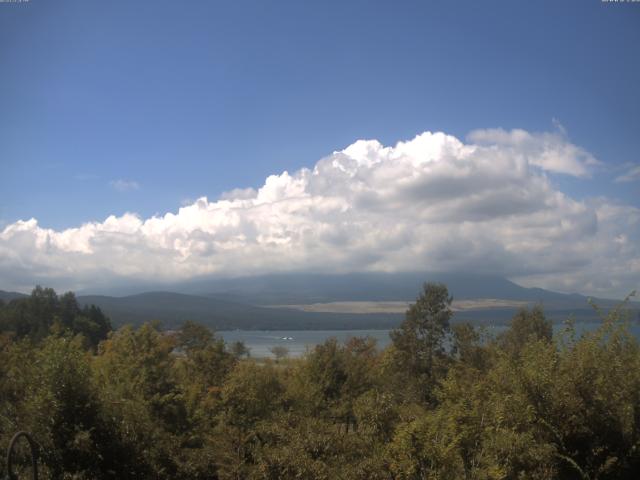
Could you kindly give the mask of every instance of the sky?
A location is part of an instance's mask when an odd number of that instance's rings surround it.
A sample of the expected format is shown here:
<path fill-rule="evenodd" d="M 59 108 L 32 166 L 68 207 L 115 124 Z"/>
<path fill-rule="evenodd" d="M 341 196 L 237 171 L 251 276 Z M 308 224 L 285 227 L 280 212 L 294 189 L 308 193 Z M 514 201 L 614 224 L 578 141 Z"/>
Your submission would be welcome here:
<path fill-rule="evenodd" d="M 291 271 L 479 271 L 502 274 L 523 284 L 563 291 L 619 297 L 640 286 L 640 3 L 593 0 L 432 2 L 428 1 L 216 2 L 31 0 L 0 4 L 0 289 L 28 291 L 35 283 L 73 289 L 151 279 L 181 280 L 200 275 L 243 275 Z"/>

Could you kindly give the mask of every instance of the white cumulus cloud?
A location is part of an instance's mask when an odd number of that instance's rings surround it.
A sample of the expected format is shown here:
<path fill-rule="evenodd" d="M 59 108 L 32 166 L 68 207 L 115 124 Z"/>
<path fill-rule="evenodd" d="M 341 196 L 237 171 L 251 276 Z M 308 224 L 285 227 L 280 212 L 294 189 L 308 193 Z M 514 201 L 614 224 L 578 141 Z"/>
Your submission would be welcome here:
<path fill-rule="evenodd" d="M 513 155 L 523 155 L 529 163 L 551 172 L 566 174 L 579 177 L 590 177 L 589 167 L 595 166 L 600 163 L 593 155 L 581 148 L 567 141 L 564 127 L 560 127 L 560 133 L 531 133 L 518 129 L 507 131 L 500 129 L 489 129 L 472 131 L 469 135 L 469 140 L 482 144 L 490 145 L 511 151 Z"/>
<path fill-rule="evenodd" d="M 548 172 L 586 178 L 598 160 L 557 133 L 534 134 L 519 130 L 483 130 L 473 132 L 466 143 L 446 133 L 425 133 L 390 147 L 373 140 L 361 140 L 318 161 L 313 167 L 269 176 L 260 188 L 234 189 L 214 201 L 203 197 L 170 213 L 145 219 L 131 213 L 61 231 L 44 228 L 34 219 L 12 223 L 0 232 L 0 276 L 7 283 L 0 288 L 28 288 L 36 282 L 61 288 L 79 288 L 108 283 L 155 280 L 176 282 L 202 275 L 245 275 L 291 271 L 338 272 L 369 271 L 457 271 L 498 273 L 528 284 L 564 290 L 606 295 L 622 295 L 640 283 L 640 209 L 600 199 L 577 201 L 554 188 L 548 178 Z"/>

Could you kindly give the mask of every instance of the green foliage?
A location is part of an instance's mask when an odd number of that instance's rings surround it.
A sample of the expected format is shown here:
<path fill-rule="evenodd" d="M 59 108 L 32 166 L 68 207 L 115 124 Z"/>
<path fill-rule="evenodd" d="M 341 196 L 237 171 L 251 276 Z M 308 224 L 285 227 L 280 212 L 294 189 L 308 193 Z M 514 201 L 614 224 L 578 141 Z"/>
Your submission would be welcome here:
<path fill-rule="evenodd" d="M 487 339 L 483 337 L 483 333 L 477 330 L 470 323 L 457 324 L 452 327 L 453 341 L 452 355 L 460 362 L 465 365 L 481 370 L 485 370 L 490 361 L 489 352 L 483 346 Z"/>
<path fill-rule="evenodd" d="M 469 324 L 449 325 L 451 300 L 444 285 L 426 285 L 401 326 L 392 333 L 393 345 L 380 352 L 371 338 L 354 338 L 343 344 L 332 338 L 301 357 L 277 362 L 247 358 L 243 345 L 228 346 L 209 329 L 189 321 L 177 332 L 162 332 L 156 323 L 112 332 L 94 349 L 103 317 L 99 310 L 79 309 L 72 293 L 58 297 L 51 289 L 36 289 L 29 299 L 0 306 L 0 445 L 6 445 L 15 430 L 30 430 L 41 446 L 44 478 L 107 479 L 428 479 L 592 479 L 635 479 L 640 468 L 640 346 L 630 333 L 621 308 L 604 315 L 600 329 L 579 335 L 571 322 L 555 339 L 540 307 L 516 313 L 508 330 L 492 340 Z"/>
<path fill-rule="evenodd" d="M 66 332 L 83 335 L 89 346 L 95 348 L 99 343 L 106 338 L 111 329 L 111 325 L 109 320 L 98 307 L 92 305 L 80 308 L 75 296 L 72 292 L 68 292 L 59 297 L 52 288 L 44 288 L 37 286 L 28 297 L 13 300 L 7 304 L 0 305 L 0 332 L 17 339 L 26 338 L 38 342 L 45 338 L 53 332 L 61 333 Z"/>
<path fill-rule="evenodd" d="M 136 330 L 126 327 L 120 329 L 101 345 L 100 355 L 94 361 L 95 376 L 106 410 L 111 417 L 119 419 L 117 436 L 135 456 L 137 464 L 148 470 L 157 472 L 163 478 L 169 478 L 177 474 L 178 468 L 174 450 L 180 443 L 179 436 L 189 428 L 185 403 L 175 375 L 176 360 L 172 352 L 175 345 L 175 339 L 158 331 L 156 325 L 146 324 Z"/>
<path fill-rule="evenodd" d="M 530 311 L 525 308 L 518 311 L 511 321 L 510 328 L 505 332 L 499 336 L 498 340 L 501 349 L 515 356 L 519 355 L 523 348 L 531 342 L 539 340 L 550 342 L 552 338 L 553 332 L 552 325 L 550 321 L 546 319 L 541 306 L 537 305 Z"/>
<path fill-rule="evenodd" d="M 446 366 L 445 341 L 449 332 L 449 322 L 452 316 L 452 311 L 450 307 L 452 300 L 445 285 L 441 284 L 427 283 L 423 287 L 423 291 L 414 304 L 406 311 L 406 317 L 398 329 L 393 330 L 390 335 L 393 343 L 392 357 L 393 367 L 393 374 L 405 387 L 410 389 L 410 395 L 415 399 L 426 402 L 434 401 L 433 388 L 438 378 L 442 376 Z"/>
<path fill-rule="evenodd" d="M 282 399 L 283 389 L 275 369 L 268 364 L 264 365 L 258 365 L 252 362 L 240 362 L 233 370 L 225 382 L 222 391 L 223 419 L 225 424 L 249 429 L 262 419 L 267 419 L 277 408 Z"/>
<path fill-rule="evenodd" d="M 8 443 L 9 436 L 19 429 L 30 431 L 39 443 L 41 456 L 46 472 L 53 478 L 60 478 L 64 475 L 73 475 L 77 478 L 118 478 L 118 469 L 109 461 L 109 457 L 119 457 L 121 466 L 126 464 L 126 456 L 113 436 L 112 426 L 104 414 L 99 394 L 92 379 L 90 357 L 83 349 L 83 338 L 66 336 L 58 337 L 50 336 L 36 349 L 29 343 L 24 341 L 10 345 L 2 351 L 3 367 L 2 388 L 3 392 L 0 413 L 2 424 L 0 439 L 4 446 Z"/>
<path fill-rule="evenodd" d="M 250 349 L 246 347 L 246 345 L 241 341 L 235 341 L 229 345 L 229 352 L 233 355 L 238 359 L 250 356 Z"/>
<path fill-rule="evenodd" d="M 235 356 L 226 351 L 224 340 L 215 336 L 207 327 L 191 322 L 186 322 L 178 334 L 176 346 L 185 352 L 180 363 L 183 378 L 189 379 L 189 383 L 197 385 L 201 391 L 214 391 L 221 386 L 224 379 L 236 362 Z"/>

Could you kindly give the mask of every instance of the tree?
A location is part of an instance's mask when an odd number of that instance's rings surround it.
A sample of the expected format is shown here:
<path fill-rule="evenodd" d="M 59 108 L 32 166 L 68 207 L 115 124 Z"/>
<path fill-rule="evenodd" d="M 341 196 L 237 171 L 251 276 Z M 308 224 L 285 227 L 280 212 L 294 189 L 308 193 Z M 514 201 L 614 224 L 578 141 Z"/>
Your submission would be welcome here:
<path fill-rule="evenodd" d="M 340 405 L 342 392 L 348 377 L 346 369 L 344 352 L 335 337 L 331 337 L 322 344 L 318 344 L 306 355 L 304 363 L 296 370 L 291 387 L 291 394 L 296 400 L 297 404 L 310 414 L 328 416 L 336 416 L 336 408 Z"/>
<path fill-rule="evenodd" d="M 488 359 L 488 353 L 487 349 L 483 344 L 480 332 L 474 328 L 470 323 L 461 323 L 453 326 L 452 331 L 453 336 L 452 355 L 465 365 L 482 370 L 487 367 Z"/>
<path fill-rule="evenodd" d="M 238 362 L 226 380 L 222 390 L 222 410 L 218 427 L 217 446 L 218 463 L 220 467 L 219 477 L 223 479 L 243 479 L 248 477 L 247 473 L 251 465 L 251 448 L 256 439 L 256 425 L 260 422 L 270 421 L 271 416 L 280 408 L 282 401 L 283 387 L 274 368 L 268 364 L 262 366 L 250 361 Z"/>
<path fill-rule="evenodd" d="M 49 336 L 36 346 L 26 341 L 15 343 L 3 360 L 8 361 L 10 371 L 15 373 L 9 377 L 10 394 L 18 396 L 10 400 L 15 404 L 9 410 L 0 401 L 0 418 L 8 418 L 15 422 L 7 433 L 14 432 L 17 428 L 28 430 L 38 442 L 46 478 L 123 478 L 127 463 L 126 452 L 121 448 L 110 424 L 110 419 L 104 415 L 101 400 L 91 374 L 91 360 L 83 348 L 83 339 L 79 336 Z M 6 444 L 6 438 L 0 438 L 2 444 Z"/>
<path fill-rule="evenodd" d="M 100 354 L 93 362 L 96 381 L 109 416 L 118 419 L 118 434 L 122 443 L 128 446 L 140 469 L 149 469 L 158 473 L 153 478 L 177 478 L 179 449 L 183 436 L 188 435 L 190 428 L 183 392 L 176 378 L 176 357 L 173 353 L 176 339 L 159 331 L 157 324 L 146 323 L 136 330 L 130 327 L 121 328 L 106 341 L 101 344 Z"/>
<path fill-rule="evenodd" d="M 445 285 L 437 283 L 424 283 L 423 291 L 416 301 L 406 312 L 405 319 L 399 327 L 390 333 L 393 344 L 393 360 L 396 372 L 402 376 L 402 380 L 408 385 L 414 384 L 416 394 L 420 400 L 427 401 L 433 400 L 432 392 L 435 378 L 442 374 L 445 361 L 445 340 L 450 330 L 449 323 L 452 313 L 451 307 L 452 300 Z"/>
<path fill-rule="evenodd" d="M 97 347 L 99 343 L 107 338 L 109 333 L 112 329 L 110 319 L 104 314 L 100 308 L 94 305 L 86 305 L 75 319 L 73 331 L 84 335 L 93 347 Z"/>
<path fill-rule="evenodd" d="M 498 343 L 501 348 L 513 356 L 519 355 L 521 351 L 527 343 L 538 340 L 542 340 L 546 342 L 550 342 L 553 335 L 553 330 L 551 321 L 547 320 L 541 306 L 537 305 L 530 311 L 525 308 L 520 309 L 514 316 L 511 321 L 510 328 L 503 333 L 498 338 Z"/>
<path fill-rule="evenodd" d="M 238 359 L 245 357 L 250 357 L 250 349 L 241 341 L 236 341 L 231 343 L 229 347 L 229 351 Z"/>
<path fill-rule="evenodd" d="M 181 365 L 185 371 L 185 375 L 190 379 L 190 383 L 198 385 L 202 389 L 207 389 L 216 386 L 220 387 L 224 379 L 236 362 L 235 357 L 226 351 L 224 341 L 216 336 L 209 328 L 190 321 L 186 321 L 179 333 L 177 339 L 177 347 L 184 350 L 185 358 Z"/>
<path fill-rule="evenodd" d="M 276 345 L 270 349 L 270 351 L 275 357 L 277 362 L 282 359 L 286 358 L 289 354 L 289 350 L 286 346 Z"/>
<path fill-rule="evenodd" d="M 8 333 L 18 339 L 27 337 L 34 341 L 39 342 L 52 333 L 61 334 L 66 332 L 83 335 L 88 346 L 95 349 L 101 340 L 106 339 L 111 329 L 111 323 L 99 308 L 93 305 L 85 307 L 81 309 L 74 294 L 70 291 L 59 297 L 53 289 L 36 286 L 29 297 L 13 300 L 3 308 L 0 318 L 0 330 Z"/>

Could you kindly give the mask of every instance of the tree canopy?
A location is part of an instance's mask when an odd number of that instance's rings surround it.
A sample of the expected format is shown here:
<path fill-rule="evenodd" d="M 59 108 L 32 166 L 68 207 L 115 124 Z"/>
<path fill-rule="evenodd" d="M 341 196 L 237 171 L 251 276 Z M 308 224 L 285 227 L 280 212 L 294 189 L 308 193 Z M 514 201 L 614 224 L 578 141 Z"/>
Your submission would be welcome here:
<path fill-rule="evenodd" d="M 571 322 L 554 335 L 541 307 L 518 311 L 506 331 L 493 335 L 468 325 L 452 322 L 451 298 L 444 285 L 426 283 L 402 324 L 391 333 L 392 345 L 381 351 L 371 338 L 354 338 L 342 344 L 333 338 L 309 350 L 303 357 L 277 361 L 247 357 L 239 346 L 227 346 L 215 332 L 189 321 L 177 332 L 164 332 L 156 322 L 105 333 L 109 323 L 99 310 L 78 306 L 73 294 L 56 295 L 53 290 L 37 288 L 29 298 L 0 305 L 0 445 L 6 445 L 15 430 L 29 430 L 39 443 L 43 478 L 66 479 L 407 479 L 635 479 L 640 468 L 640 348 L 621 309 L 611 310 L 597 330 L 579 332 Z"/>
<path fill-rule="evenodd" d="M 80 334 L 92 347 L 96 347 L 100 341 L 105 340 L 112 328 L 109 318 L 97 307 L 93 305 L 88 305 L 81 308 L 74 294 L 69 292 L 59 296 L 53 289 L 36 286 L 29 297 L 14 299 L 6 304 L 0 304 L 0 331 L 3 335 L 18 339 L 26 337 L 36 342 L 43 339 L 52 333 L 69 332 L 73 334 Z"/>

